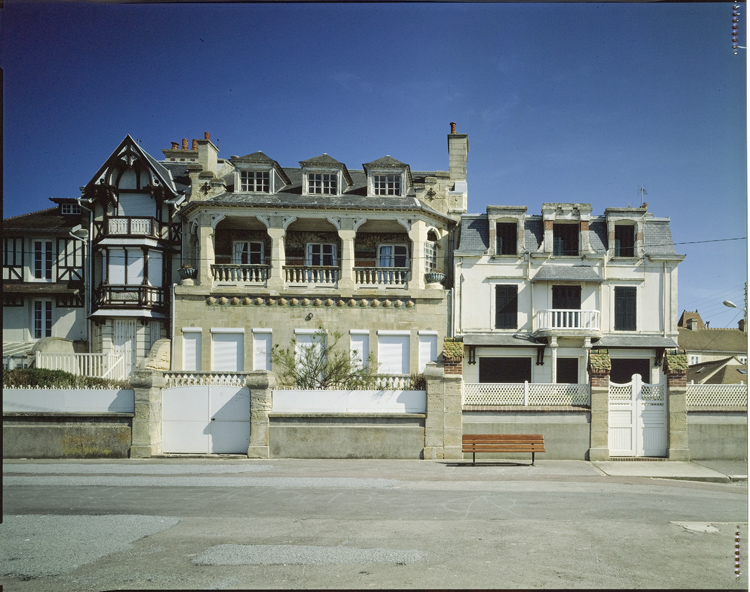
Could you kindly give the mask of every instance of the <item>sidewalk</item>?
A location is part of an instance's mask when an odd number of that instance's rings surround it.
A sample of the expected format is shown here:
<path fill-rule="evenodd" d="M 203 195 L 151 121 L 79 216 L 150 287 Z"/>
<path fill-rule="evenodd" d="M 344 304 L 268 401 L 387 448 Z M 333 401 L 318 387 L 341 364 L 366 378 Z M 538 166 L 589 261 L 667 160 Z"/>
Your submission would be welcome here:
<path fill-rule="evenodd" d="M 715 460 L 683 461 L 655 461 L 623 460 L 621 461 L 603 461 L 591 462 L 592 466 L 608 476 L 627 477 L 643 477 L 712 482 L 747 482 L 747 461 Z"/>

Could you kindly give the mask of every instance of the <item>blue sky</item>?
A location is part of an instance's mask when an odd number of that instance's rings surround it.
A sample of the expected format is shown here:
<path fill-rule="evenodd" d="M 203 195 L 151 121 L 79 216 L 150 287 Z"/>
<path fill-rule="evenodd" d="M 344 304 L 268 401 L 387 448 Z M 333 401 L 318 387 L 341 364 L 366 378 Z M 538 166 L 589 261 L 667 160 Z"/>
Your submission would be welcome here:
<path fill-rule="evenodd" d="M 48 197 L 75 197 L 127 133 L 158 159 L 173 140 L 200 138 L 209 131 L 223 158 L 262 150 L 285 167 L 326 152 L 353 169 L 387 154 L 409 164 L 413 170 L 448 170 L 446 133 L 452 120 L 469 138 L 469 212 L 483 212 L 488 204 L 527 205 L 530 213 L 540 214 L 542 202 L 591 202 L 594 211 L 640 204 L 639 187 L 645 186 L 650 212 L 670 219 L 678 251 L 688 256 L 679 268 L 679 309 L 697 310 L 715 327 L 735 326 L 742 313 L 721 305 L 726 298 L 742 304 L 747 276 L 747 240 L 723 240 L 747 236 L 746 49 L 731 53 L 731 3 L 577 4 L 128 4 L 24 3 L 8 0 L 0 11 L 0 57 L 4 73 L 4 218 L 49 207 Z M 745 45 L 746 5 L 742 4 L 740 22 L 741 45 Z"/>

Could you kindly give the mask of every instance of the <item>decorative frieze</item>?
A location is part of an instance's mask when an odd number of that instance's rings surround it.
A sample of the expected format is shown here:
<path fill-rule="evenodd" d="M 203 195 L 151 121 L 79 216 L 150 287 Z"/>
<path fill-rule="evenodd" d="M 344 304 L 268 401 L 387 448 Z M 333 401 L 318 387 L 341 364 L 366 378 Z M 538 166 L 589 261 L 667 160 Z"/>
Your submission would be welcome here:
<path fill-rule="evenodd" d="M 229 306 L 266 307 L 277 306 L 294 308 L 299 307 L 313 307 L 317 308 L 328 307 L 371 308 L 393 308 L 397 309 L 412 308 L 416 306 L 416 301 L 412 299 L 383 300 L 376 298 L 328 298 L 324 300 L 320 298 L 311 299 L 307 298 L 267 298 L 247 296 L 220 297 L 216 298 L 212 296 L 205 299 L 206 306 Z"/>

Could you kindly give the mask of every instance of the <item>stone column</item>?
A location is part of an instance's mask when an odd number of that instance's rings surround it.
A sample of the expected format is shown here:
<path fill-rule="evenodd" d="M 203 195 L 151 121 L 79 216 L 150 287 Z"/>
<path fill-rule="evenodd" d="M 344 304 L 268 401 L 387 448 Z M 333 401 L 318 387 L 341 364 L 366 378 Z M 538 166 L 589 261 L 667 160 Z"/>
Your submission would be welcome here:
<path fill-rule="evenodd" d="M 247 374 L 246 385 L 250 392 L 250 440 L 247 454 L 248 458 L 261 459 L 270 458 L 269 437 L 269 414 L 272 408 L 272 391 L 276 386 L 276 379 L 275 374 L 265 371 L 257 371 Z"/>
<path fill-rule="evenodd" d="M 338 285 L 342 297 L 348 297 L 352 295 L 355 287 L 354 268 L 355 259 L 354 248 L 354 240 L 356 236 L 356 231 L 351 229 L 339 229 L 338 234 L 341 241 L 341 265 L 340 274 Z"/>
<path fill-rule="evenodd" d="M 433 363 L 427 365 L 424 373 L 427 385 L 427 415 L 425 425 L 425 438 L 424 459 L 462 459 L 462 436 L 463 432 L 462 415 L 462 395 L 463 383 L 462 372 L 463 342 L 445 342 L 452 344 L 445 348 L 443 354 L 444 364 L 442 368 Z"/>
<path fill-rule="evenodd" d="M 147 458 L 162 452 L 162 390 L 166 385 L 166 380 L 162 372 L 140 367 L 134 373 L 129 380 L 134 390 L 135 402 L 135 413 L 132 426 L 132 440 L 130 452 L 130 458 Z"/>
<path fill-rule="evenodd" d="M 421 221 L 415 221 L 412 224 L 408 234 L 412 244 L 411 261 L 411 268 L 412 276 L 408 287 L 418 289 L 425 289 L 425 272 L 426 270 L 424 252 L 424 247 L 427 236 L 427 231 L 425 223 Z"/>
<path fill-rule="evenodd" d="M 590 352 L 588 370 L 590 378 L 591 415 L 589 461 L 609 460 L 609 430 L 608 426 L 609 404 L 609 376 L 611 369 L 611 362 L 607 350 L 596 350 Z"/>
<path fill-rule="evenodd" d="M 688 365 L 687 354 L 680 352 L 675 351 L 664 353 L 664 372 L 667 377 L 668 448 L 668 460 L 689 461 L 690 457 L 688 438 L 687 416 L 686 377 Z"/>

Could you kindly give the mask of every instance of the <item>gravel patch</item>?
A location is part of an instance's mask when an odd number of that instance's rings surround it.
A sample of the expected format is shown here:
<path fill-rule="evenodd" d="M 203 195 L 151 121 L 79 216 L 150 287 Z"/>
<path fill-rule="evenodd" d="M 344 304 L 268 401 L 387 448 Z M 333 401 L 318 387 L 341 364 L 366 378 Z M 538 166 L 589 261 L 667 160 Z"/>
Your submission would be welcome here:
<path fill-rule="evenodd" d="M 193 559 L 193 563 L 200 565 L 319 565 L 389 563 L 401 565 L 417 562 L 424 559 L 424 554 L 416 550 L 400 550 L 380 548 L 365 548 L 285 545 L 242 545 L 227 544 L 211 547 Z"/>
<path fill-rule="evenodd" d="M 399 480 L 355 478 L 313 478 L 231 477 L 183 477 L 117 476 L 46 476 L 8 476 L 3 479 L 4 487 L 25 486 L 74 487 L 82 486 L 143 487 L 260 487 L 290 489 L 309 488 L 354 489 L 390 489 L 400 484 Z"/>
<path fill-rule="evenodd" d="M 0 574 L 32 578 L 69 573 L 84 565 L 92 563 L 105 556 L 126 550 L 135 541 L 170 528 L 179 522 L 178 518 L 159 516 L 119 515 L 115 516 L 58 516 L 36 515 L 9 516 L 5 515 L 0 530 Z"/>
<path fill-rule="evenodd" d="M 104 473 L 134 475 L 216 474 L 253 473 L 271 471 L 274 467 L 270 465 L 245 465 L 229 464 L 225 465 L 171 464 L 148 465 L 144 464 L 66 464 L 14 464 L 3 464 L 3 474 L 100 474 Z"/>

